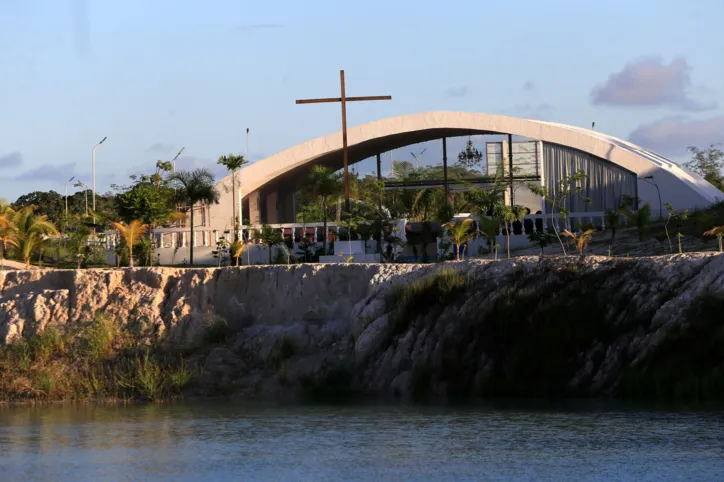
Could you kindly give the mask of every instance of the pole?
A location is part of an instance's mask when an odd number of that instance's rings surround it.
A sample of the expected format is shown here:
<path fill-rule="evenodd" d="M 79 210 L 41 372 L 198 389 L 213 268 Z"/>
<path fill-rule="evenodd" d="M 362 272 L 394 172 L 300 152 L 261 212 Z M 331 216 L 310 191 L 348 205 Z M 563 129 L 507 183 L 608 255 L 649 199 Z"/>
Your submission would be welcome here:
<path fill-rule="evenodd" d="M 176 171 L 176 162 L 177 158 L 181 155 L 185 148 L 183 146 L 174 158 L 172 162 L 172 166 L 173 172 L 174 174 Z"/>
<path fill-rule="evenodd" d="M 93 224 L 95 224 L 96 197 L 96 190 L 95 167 L 95 153 L 97 149 L 108 137 L 104 137 L 92 150 L 92 183 L 93 197 L 92 202 L 94 214 L 93 217 Z"/>
<path fill-rule="evenodd" d="M 74 178 L 74 176 L 69 179 L 69 180 L 65 185 L 65 227 L 67 230 L 68 218 L 68 185 Z"/>
<path fill-rule="evenodd" d="M 340 70 L 341 97 L 342 121 L 343 152 L 344 174 L 345 205 L 345 211 L 349 213 L 350 209 L 349 180 L 348 165 L 347 129 L 346 114 L 346 104 L 345 81 L 344 70 Z"/>
<path fill-rule="evenodd" d="M 447 158 L 447 154 L 446 137 L 442 137 L 443 145 L 443 164 L 444 186 L 445 202 L 447 207 L 449 201 L 449 196 L 448 177 Z"/>
<path fill-rule="evenodd" d="M 240 225 L 244 225 L 243 218 L 243 191 L 240 183 L 239 186 L 239 217 Z M 248 162 L 248 157 L 249 133 L 249 129 L 247 126 L 245 136 L 245 158 Z M 242 229 L 242 242 L 243 240 L 243 231 Z"/>
<path fill-rule="evenodd" d="M 510 190 L 510 204 L 511 206 L 515 205 L 514 200 L 513 171 L 513 145 L 512 134 L 508 134 L 508 152 L 509 160 L 508 158 L 509 168 Z"/>

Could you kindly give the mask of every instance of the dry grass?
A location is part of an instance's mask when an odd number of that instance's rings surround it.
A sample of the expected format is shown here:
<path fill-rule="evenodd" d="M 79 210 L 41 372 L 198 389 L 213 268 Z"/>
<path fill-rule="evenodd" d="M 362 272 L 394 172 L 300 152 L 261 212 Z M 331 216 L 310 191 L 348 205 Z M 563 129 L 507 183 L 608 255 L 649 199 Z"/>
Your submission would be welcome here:
<path fill-rule="evenodd" d="M 90 323 L 62 332 L 52 327 L 28 339 L 21 339 L 7 346 L 0 347 L 0 401 L 48 401 L 132 399 L 153 401 L 180 397 L 195 375 L 178 356 L 152 348 L 152 344 L 135 334 L 122 329 L 120 324 L 104 316 L 99 316 Z"/>

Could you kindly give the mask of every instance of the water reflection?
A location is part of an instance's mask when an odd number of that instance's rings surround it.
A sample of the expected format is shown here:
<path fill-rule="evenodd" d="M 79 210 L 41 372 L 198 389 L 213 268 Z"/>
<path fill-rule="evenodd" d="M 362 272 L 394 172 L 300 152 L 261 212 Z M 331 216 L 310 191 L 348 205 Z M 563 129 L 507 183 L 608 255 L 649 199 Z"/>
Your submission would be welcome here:
<path fill-rule="evenodd" d="M 536 409 L 506 406 L 471 407 L 335 406 L 292 407 L 215 403 L 135 406 L 80 405 L 36 408 L 22 407 L 0 409 L 0 465 L 3 480 L 184 480 L 572 480 L 724 480 L 724 411 L 718 409 L 689 411 L 560 407 Z"/>

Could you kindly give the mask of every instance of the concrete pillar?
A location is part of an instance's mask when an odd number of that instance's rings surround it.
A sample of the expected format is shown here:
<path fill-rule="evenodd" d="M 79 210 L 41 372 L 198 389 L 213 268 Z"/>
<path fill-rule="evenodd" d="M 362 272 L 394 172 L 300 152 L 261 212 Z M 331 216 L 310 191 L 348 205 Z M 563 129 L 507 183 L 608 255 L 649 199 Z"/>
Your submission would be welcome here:
<path fill-rule="evenodd" d="M 260 193 L 258 189 L 248 195 L 249 203 L 249 218 L 252 225 L 256 225 L 261 224 L 261 210 Z"/>
<path fill-rule="evenodd" d="M 292 223 L 296 222 L 295 193 L 294 187 L 290 185 L 286 185 L 278 188 L 277 203 L 278 223 Z"/>
<path fill-rule="evenodd" d="M 273 189 L 266 194 L 266 224 L 275 224 L 279 223 L 278 211 L 277 210 L 277 205 L 279 194 L 277 189 Z"/>

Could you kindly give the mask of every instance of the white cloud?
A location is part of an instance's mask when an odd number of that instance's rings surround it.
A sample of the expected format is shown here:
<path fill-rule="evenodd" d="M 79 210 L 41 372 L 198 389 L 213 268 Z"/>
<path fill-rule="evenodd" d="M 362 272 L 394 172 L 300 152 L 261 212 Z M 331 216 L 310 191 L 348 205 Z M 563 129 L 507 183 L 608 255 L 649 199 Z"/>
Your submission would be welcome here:
<path fill-rule="evenodd" d="M 592 103 L 599 105 L 631 106 L 650 107 L 670 107 L 686 111 L 699 111 L 717 108 L 716 102 L 705 102 L 692 98 L 691 91 L 690 68 L 685 59 L 679 57 L 672 60 L 669 64 L 665 64 L 660 57 L 637 60 L 626 64 L 622 70 L 611 75 L 604 84 L 594 88 L 591 93 Z"/>
<path fill-rule="evenodd" d="M 703 147 L 720 142 L 724 142 L 724 116 L 717 116 L 700 120 L 691 120 L 683 116 L 673 116 L 660 119 L 653 122 L 641 125 L 630 134 L 629 139 L 633 143 L 662 154 L 675 155 L 684 153 L 687 146 Z"/>

